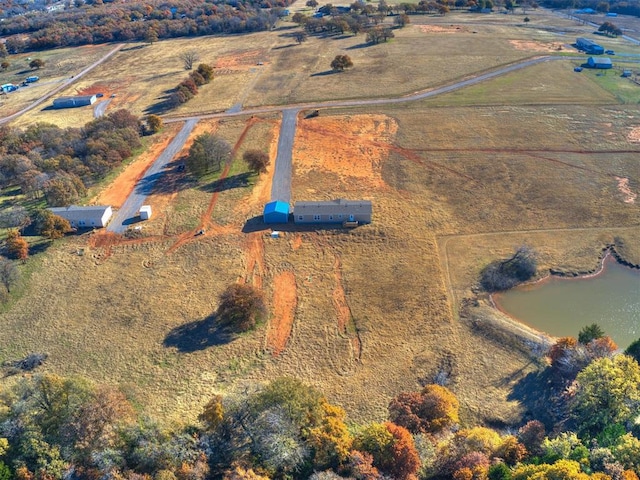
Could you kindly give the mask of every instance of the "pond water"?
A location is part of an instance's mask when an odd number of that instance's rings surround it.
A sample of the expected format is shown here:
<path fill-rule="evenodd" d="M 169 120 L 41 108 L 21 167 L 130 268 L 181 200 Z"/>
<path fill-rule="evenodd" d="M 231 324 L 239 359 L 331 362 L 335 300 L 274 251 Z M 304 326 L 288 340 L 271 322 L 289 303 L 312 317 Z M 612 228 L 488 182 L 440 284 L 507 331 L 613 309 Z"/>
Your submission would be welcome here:
<path fill-rule="evenodd" d="M 502 311 L 537 330 L 542 331 L 554 336 L 572 336 L 577 338 L 579 332 L 584 326 L 596 323 L 600 325 L 607 335 L 611 336 L 620 348 L 625 348 L 632 342 L 640 337 L 640 271 L 622 266 L 609 256 L 605 261 L 601 272 L 593 276 L 578 278 L 551 277 L 535 284 L 520 287 L 493 296 L 495 303 Z"/>

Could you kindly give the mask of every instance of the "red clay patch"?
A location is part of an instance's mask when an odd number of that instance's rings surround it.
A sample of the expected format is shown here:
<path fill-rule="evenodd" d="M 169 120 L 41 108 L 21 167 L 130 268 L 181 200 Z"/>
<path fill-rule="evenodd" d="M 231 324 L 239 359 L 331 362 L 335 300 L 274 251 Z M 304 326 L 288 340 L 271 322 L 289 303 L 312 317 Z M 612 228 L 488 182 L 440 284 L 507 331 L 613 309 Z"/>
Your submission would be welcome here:
<path fill-rule="evenodd" d="M 267 334 L 267 347 L 272 353 L 275 356 L 279 355 L 285 348 L 290 337 L 294 321 L 297 302 L 296 282 L 294 273 L 290 271 L 285 271 L 275 276 L 274 281 L 273 311 L 274 316 L 269 326 Z"/>

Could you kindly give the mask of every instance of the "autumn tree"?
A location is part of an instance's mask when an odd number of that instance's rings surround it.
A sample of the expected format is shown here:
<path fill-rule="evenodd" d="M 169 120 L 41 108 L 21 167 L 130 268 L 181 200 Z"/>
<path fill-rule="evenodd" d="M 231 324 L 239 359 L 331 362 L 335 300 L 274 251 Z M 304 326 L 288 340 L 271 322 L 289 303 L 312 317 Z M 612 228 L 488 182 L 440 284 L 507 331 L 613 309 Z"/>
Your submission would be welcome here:
<path fill-rule="evenodd" d="M 353 66 L 353 63 L 351 59 L 348 55 L 337 55 L 332 61 L 330 67 L 335 71 L 342 71 Z"/>
<path fill-rule="evenodd" d="M 533 455 L 540 455 L 542 452 L 541 446 L 547 433 L 543 423 L 537 420 L 531 420 L 519 429 L 517 437 L 519 441 L 523 444 L 529 453 Z"/>
<path fill-rule="evenodd" d="M 8 56 L 9 54 L 4 43 L 0 42 L 0 58 L 4 58 Z"/>
<path fill-rule="evenodd" d="M 299 45 L 300 44 L 306 41 L 308 36 L 306 32 L 302 31 L 297 31 L 293 33 L 293 37 L 296 41 Z"/>
<path fill-rule="evenodd" d="M 4 61 L 0 62 L 0 69 L 4 71 L 5 71 L 9 68 L 10 64 L 10 62 L 3 60 Z"/>
<path fill-rule="evenodd" d="M 228 142 L 221 137 L 210 133 L 204 133 L 196 138 L 190 148 L 186 163 L 188 170 L 193 174 L 197 176 L 202 176 L 206 174 L 220 170 L 223 164 L 229 161 L 231 157 L 231 147 Z"/>
<path fill-rule="evenodd" d="M 638 340 L 633 341 L 627 348 L 624 353 L 629 356 L 633 358 L 639 363 L 640 363 L 640 339 L 636 339 Z"/>
<path fill-rule="evenodd" d="M 617 355 L 613 359 L 603 358 L 595 360 L 582 370 L 576 377 L 577 390 L 572 402 L 572 412 L 579 430 L 592 435 L 596 435 L 607 427 L 616 424 L 623 424 L 634 419 L 640 407 L 640 367 L 634 359 L 625 355 Z"/>
<path fill-rule="evenodd" d="M 61 171 L 45 183 L 43 187 L 45 197 L 49 205 L 55 207 L 68 206 L 78 201 L 78 199 L 86 194 L 86 187 L 80 178 L 74 174 Z"/>
<path fill-rule="evenodd" d="M 39 69 L 43 67 L 44 67 L 45 63 L 43 60 L 37 58 L 30 61 L 29 66 L 32 69 Z"/>
<path fill-rule="evenodd" d="M 314 452 L 314 463 L 316 468 L 336 468 L 344 464 L 348 459 L 353 440 L 345 423 L 346 414 L 344 410 L 340 407 L 329 404 L 325 399 L 321 400 L 322 415 L 318 426 L 310 428 L 307 435 Z"/>
<path fill-rule="evenodd" d="M 200 63 L 197 68 L 197 72 L 204 78 L 206 83 L 210 83 L 213 79 L 214 78 L 213 67 L 210 65 L 204 63 Z"/>
<path fill-rule="evenodd" d="M 146 32 L 144 38 L 145 42 L 151 45 L 156 42 L 158 41 L 158 35 L 157 31 L 152 28 L 148 28 Z"/>
<path fill-rule="evenodd" d="M 205 424 L 205 428 L 210 431 L 214 431 L 220 425 L 224 418 L 223 398 L 219 395 L 214 395 L 210 401 L 205 406 L 202 412 L 198 417 L 199 420 Z"/>
<path fill-rule="evenodd" d="M 67 233 L 72 231 L 69 221 L 55 214 L 48 210 L 44 209 L 36 212 L 34 220 L 36 231 L 41 235 L 50 239 L 55 239 L 63 237 Z"/>
<path fill-rule="evenodd" d="M 12 286 L 18 281 L 19 277 L 19 272 L 14 262 L 6 258 L 0 257 L 0 281 L 5 288 L 8 294 Z"/>
<path fill-rule="evenodd" d="M 401 13 L 394 18 L 394 24 L 402 28 L 409 24 L 410 24 L 410 17 L 405 13 Z"/>
<path fill-rule="evenodd" d="M 438 385 L 432 384 L 424 387 L 421 392 L 402 393 L 392 400 L 389 406 L 389 418 L 395 423 L 406 428 L 413 433 L 436 433 L 455 424 L 459 421 L 458 416 L 459 403 L 456 397 L 445 387 Z"/>
<path fill-rule="evenodd" d="M 28 257 L 29 249 L 27 241 L 23 238 L 18 230 L 11 230 L 7 235 L 6 243 L 7 249 L 12 258 L 22 260 L 26 260 Z"/>
<path fill-rule="evenodd" d="M 157 133 L 158 132 L 162 129 L 163 125 L 163 123 L 162 118 L 157 115 L 152 114 L 147 116 L 147 124 L 149 131 L 153 134 Z"/>
<path fill-rule="evenodd" d="M 243 153 L 243 159 L 248 165 L 251 170 L 257 173 L 263 173 L 267 171 L 267 167 L 270 162 L 269 155 L 263 151 L 257 150 L 249 150 Z"/>
<path fill-rule="evenodd" d="M 262 292 L 249 284 L 236 284 L 231 285 L 221 294 L 219 306 L 217 312 L 217 321 L 222 325 L 228 326 L 236 331 L 243 332 L 253 329 L 259 322 L 263 320 L 267 312 L 264 300 L 264 296 Z"/>
<path fill-rule="evenodd" d="M 306 0 L 308 1 L 304 4 L 307 6 L 312 8 L 316 8 L 318 5 L 318 4 L 317 0 Z"/>
<path fill-rule="evenodd" d="M 184 68 L 187 70 L 192 70 L 194 65 L 200 58 L 199 53 L 195 50 L 190 50 L 180 53 L 179 57 L 183 64 Z"/>

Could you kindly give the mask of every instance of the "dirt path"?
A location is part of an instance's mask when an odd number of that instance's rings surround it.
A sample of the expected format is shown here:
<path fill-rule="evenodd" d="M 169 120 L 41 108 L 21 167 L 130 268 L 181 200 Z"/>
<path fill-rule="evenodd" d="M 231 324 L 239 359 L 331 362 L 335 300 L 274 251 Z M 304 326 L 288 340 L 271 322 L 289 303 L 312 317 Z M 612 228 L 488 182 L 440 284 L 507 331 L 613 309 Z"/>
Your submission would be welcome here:
<path fill-rule="evenodd" d="M 344 289 L 342 277 L 342 267 L 340 258 L 336 253 L 334 264 L 334 269 L 335 287 L 333 291 L 332 298 L 337 317 L 337 327 L 340 335 L 349 337 L 354 357 L 357 361 L 361 360 L 362 343 L 349 306 L 348 305 Z"/>
<path fill-rule="evenodd" d="M 274 280 L 273 311 L 273 317 L 269 325 L 266 339 L 267 349 L 271 351 L 274 356 L 277 356 L 283 352 L 290 338 L 292 332 L 295 316 L 295 312 L 297 304 L 297 294 L 295 274 L 291 271 L 284 271 L 275 276 Z"/>
<path fill-rule="evenodd" d="M 264 260 L 264 244 L 261 232 L 254 232 L 247 235 L 244 244 L 244 248 L 246 260 L 246 268 L 244 282 L 251 284 L 256 288 L 261 290 L 263 286 L 263 280 L 266 270 Z"/>

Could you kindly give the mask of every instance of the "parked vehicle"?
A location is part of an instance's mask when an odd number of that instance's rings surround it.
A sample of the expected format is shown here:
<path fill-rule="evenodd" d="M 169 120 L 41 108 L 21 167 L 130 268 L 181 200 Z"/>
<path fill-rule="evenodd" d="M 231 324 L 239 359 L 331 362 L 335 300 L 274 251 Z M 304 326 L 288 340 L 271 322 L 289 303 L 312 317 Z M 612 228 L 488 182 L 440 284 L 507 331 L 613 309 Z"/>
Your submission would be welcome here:
<path fill-rule="evenodd" d="M 26 84 L 27 83 L 34 83 L 38 81 L 39 79 L 39 77 L 37 76 L 30 76 L 25 79 Z"/>

